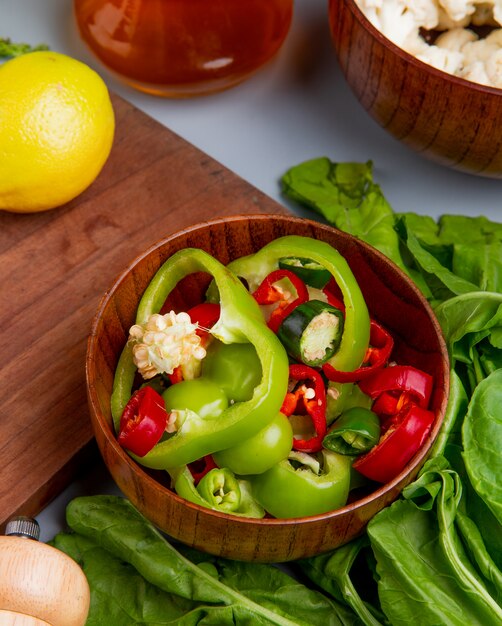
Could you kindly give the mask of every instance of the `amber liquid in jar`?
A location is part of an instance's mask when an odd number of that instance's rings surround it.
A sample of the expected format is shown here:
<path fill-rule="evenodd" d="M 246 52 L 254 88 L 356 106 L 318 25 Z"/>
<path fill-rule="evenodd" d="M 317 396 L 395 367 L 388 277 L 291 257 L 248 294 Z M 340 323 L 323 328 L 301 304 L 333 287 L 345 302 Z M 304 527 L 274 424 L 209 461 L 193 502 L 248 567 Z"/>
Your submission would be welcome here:
<path fill-rule="evenodd" d="M 74 11 L 81 36 L 101 62 L 135 88 L 152 94 L 170 97 L 186 97 L 206 94 L 232 87 L 248 77 L 274 56 L 281 46 L 288 32 L 292 18 L 293 0 L 74 0 Z"/>

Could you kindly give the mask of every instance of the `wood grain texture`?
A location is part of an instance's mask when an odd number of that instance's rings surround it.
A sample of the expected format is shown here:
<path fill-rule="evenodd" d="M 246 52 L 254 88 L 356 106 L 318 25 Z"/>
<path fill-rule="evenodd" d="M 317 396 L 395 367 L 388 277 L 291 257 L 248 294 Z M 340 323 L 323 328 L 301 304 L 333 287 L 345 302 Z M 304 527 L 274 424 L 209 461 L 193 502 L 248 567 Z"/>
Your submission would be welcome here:
<path fill-rule="evenodd" d="M 447 74 L 419 61 L 396 46 L 378 32 L 363 15 L 354 0 L 329 0 L 330 22 L 334 46 L 345 78 L 363 107 L 378 123 L 396 138 L 423 155 L 443 165 L 462 171 L 487 177 L 502 178 L 502 90 L 479 85 Z"/>
<path fill-rule="evenodd" d="M 108 468 L 120 488 L 143 513 L 168 534 L 192 546 L 224 557 L 261 561 L 287 561 L 326 551 L 344 543 L 362 532 L 373 515 L 394 500 L 400 492 L 416 475 L 439 428 L 447 402 L 449 374 L 447 351 L 437 322 L 425 299 L 407 277 L 384 256 L 360 241 L 334 229 L 308 220 L 284 216 L 255 215 L 213 221 L 180 232 L 142 254 L 118 279 L 113 288 L 103 298 L 92 328 L 86 361 L 90 409 L 98 445 Z M 227 516 L 187 502 L 168 489 L 166 472 L 151 472 L 137 465 L 117 443 L 111 427 L 110 397 L 115 367 L 133 322 L 140 297 L 156 271 L 171 254 L 186 247 L 200 247 L 225 263 L 239 256 L 253 253 L 271 240 L 286 234 L 303 235 L 326 241 L 338 249 L 347 260 L 360 285 L 372 316 L 391 331 L 395 340 L 394 358 L 399 362 L 415 365 L 431 374 L 435 381 L 432 404 L 436 419 L 433 430 L 421 451 L 393 481 L 338 511 L 299 520 L 255 519 Z"/>
<path fill-rule="evenodd" d="M 90 331 L 92 318 L 102 295 L 125 265 L 153 243 L 173 232 L 210 217 L 242 213 L 280 213 L 286 210 L 215 161 L 120 98 L 113 96 L 117 124 L 116 135 L 111 155 L 99 177 L 87 191 L 70 203 L 51 212 L 23 215 L 0 212 L 0 259 L 1 269 L 0 314 L 2 415 L 0 419 L 0 446 L 2 457 L 0 472 L 0 530 L 7 519 L 15 514 L 35 515 L 96 457 L 86 399 L 84 366 L 86 340 Z"/>

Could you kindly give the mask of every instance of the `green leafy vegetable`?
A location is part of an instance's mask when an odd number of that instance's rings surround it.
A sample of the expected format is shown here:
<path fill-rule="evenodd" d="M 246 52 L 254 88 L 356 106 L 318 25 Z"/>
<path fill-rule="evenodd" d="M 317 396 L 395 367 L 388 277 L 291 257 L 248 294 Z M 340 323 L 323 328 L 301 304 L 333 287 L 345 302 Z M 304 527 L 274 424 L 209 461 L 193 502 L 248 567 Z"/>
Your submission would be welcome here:
<path fill-rule="evenodd" d="M 371 164 L 337 164 L 321 157 L 293 167 L 283 177 L 284 193 L 322 215 L 328 222 L 376 247 L 407 272 L 434 307 L 448 346 L 451 364 L 450 397 L 441 431 L 417 480 L 405 490 L 401 499 L 375 516 L 368 526 L 367 547 L 375 559 L 376 571 L 369 560 L 362 576 L 366 584 L 371 579 L 377 584 L 378 597 L 365 602 L 351 581 L 350 559 L 346 557 L 361 549 L 361 539 L 330 554 L 301 562 L 303 571 L 329 594 L 351 606 L 365 624 L 372 625 L 375 619 L 397 626 L 419 621 L 421 626 L 478 624 L 485 626 L 502 623 L 502 488 L 502 225 L 482 217 L 442 216 L 438 221 L 412 213 L 400 214 L 393 212 L 372 177 Z M 377 616 L 383 611 L 384 621 Z"/>
<path fill-rule="evenodd" d="M 239 562 L 216 558 L 183 548 L 185 555 L 173 547 L 127 500 L 114 496 L 77 497 L 67 506 L 67 521 L 74 534 L 58 534 L 53 543 L 82 565 L 91 586 L 91 608 L 88 624 L 212 624 L 221 626 L 239 624 L 294 626 L 341 626 L 357 623 L 347 608 L 298 582 L 286 573 L 271 565 Z"/>
<path fill-rule="evenodd" d="M 500 481 L 502 474 L 502 450 L 498 444 L 502 441 L 502 370 L 497 370 L 480 382 L 474 391 L 464 423 L 462 431 L 464 448 L 464 459 L 467 472 L 473 488 L 484 501 L 498 520 L 502 525 L 502 485 Z"/>
<path fill-rule="evenodd" d="M 43 50 L 47 50 L 50 48 L 45 44 L 40 44 L 36 46 L 32 46 L 28 44 L 24 43 L 14 43 L 8 38 L 0 38 L 0 58 L 7 58 L 20 56 L 27 53 L 37 51 Z"/>

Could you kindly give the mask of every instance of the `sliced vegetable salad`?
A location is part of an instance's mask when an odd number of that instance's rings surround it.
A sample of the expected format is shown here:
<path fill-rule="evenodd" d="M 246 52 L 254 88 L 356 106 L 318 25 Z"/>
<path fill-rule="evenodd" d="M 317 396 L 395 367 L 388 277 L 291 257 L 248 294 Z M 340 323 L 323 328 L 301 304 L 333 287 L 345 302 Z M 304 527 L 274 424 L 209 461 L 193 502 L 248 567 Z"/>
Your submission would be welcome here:
<path fill-rule="evenodd" d="M 202 506 L 239 516 L 290 518 L 321 514 L 342 507 L 360 491 L 394 479 L 423 445 L 436 417 L 429 407 L 434 382 L 431 376 L 411 365 L 393 362 L 393 339 L 389 331 L 370 317 L 362 292 L 346 260 L 329 244 L 306 237 L 286 236 L 274 240 L 254 254 L 234 260 L 226 267 L 201 249 L 183 249 L 169 258 L 155 275 L 139 303 L 136 320 L 117 366 L 112 397 L 112 415 L 118 441 L 138 463 L 155 470 L 167 470 L 177 495 Z M 187 311 L 172 311 L 168 298 L 181 279 L 195 272 L 204 272 L 212 278 L 204 301 Z"/>

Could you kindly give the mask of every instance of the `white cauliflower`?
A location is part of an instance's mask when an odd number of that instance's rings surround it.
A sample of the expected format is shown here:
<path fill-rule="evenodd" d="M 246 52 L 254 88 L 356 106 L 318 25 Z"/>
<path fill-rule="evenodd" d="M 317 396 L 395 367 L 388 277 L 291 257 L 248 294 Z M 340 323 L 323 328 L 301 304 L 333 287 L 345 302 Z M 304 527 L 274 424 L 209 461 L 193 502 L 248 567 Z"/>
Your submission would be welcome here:
<path fill-rule="evenodd" d="M 439 0 L 439 4 L 444 10 L 448 17 L 455 22 L 459 22 L 472 15 L 475 10 L 474 1 L 470 0 Z"/>
<path fill-rule="evenodd" d="M 457 72 L 461 66 L 462 62 L 462 53 L 443 48 L 434 45 L 430 45 L 425 52 L 416 55 L 418 59 L 440 70 L 453 74 Z"/>
<path fill-rule="evenodd" d="M 441 70 L 481 84 L 486 84 L 502 88 L 502 28 L 497 28 L 484 38 L 479 38 L 475 32 L 467 27 L 472 23 L 473 26 L 502 24 L 502 0 L 485 1 L 475 0 L 356 0 L 358 5 L 378 30 L 394 43 L 420 60 Z M 421 29 L 443 31 L 433 44 L 429 44 L 421 35 Z"/>
<path fill-rule="evenodd" d="M 201 344 L 201 339 L 197 333 L 198 324 L 192 323 L 189 315 L 183 312 L 176 314 L 173 310 L 164 315 L 154 314 L 142 325 L 136 324 L 131 327 L 129 333 L 129 340 L 132 344 L 132 349 L 134 362 L 143 378 L 149 379 L 160 373 L 172 374 L 177 367 L 192 369 L 206 356 L 206 351 Z"/>
<path fill-rule="evenodd" d="M 493 26 L 498 25 L 494 17 L 494 8 L 492 3 L 488 2 L 480 2 L 476 3 L 475 10 L 471 17 L 471 24 L 478 26 L 488 25 Z"/>
<path fill-rule="evenodd" d="M 476 41 L 478 37 L 472 30 L 461 28 L 456 28 L 442 33 L 436 40 L 435 45 L 438 47 L 453 51 L 459 52 L 463 51 L 465 44 Z"/>
<path fill-rule="evenodd" d="M 439 18 L 439 10 L 436 0 L 403 0 L 403 4 L 409 12 L 413 14 L 416 29 L 417 24 L 426 29 L 433 29 L 437 27 Z"/>
<path fill-rule="evenodd" d="M 468 65 L 465 65 L 459 72 L 459 76 L 467 80 L 481 84 L 489 85 L 490 83 L 488 76 L 485 69 L 485 64 L 481 61 L 476 61 Z"/>
<path fill-rule="evenodd" d="M 493 86 L 498 88 L 502 88 L 502 48 L 499 48 L 485 63 L 485 67 L 486 73 L 489 79 L 489 84 Z"/>

